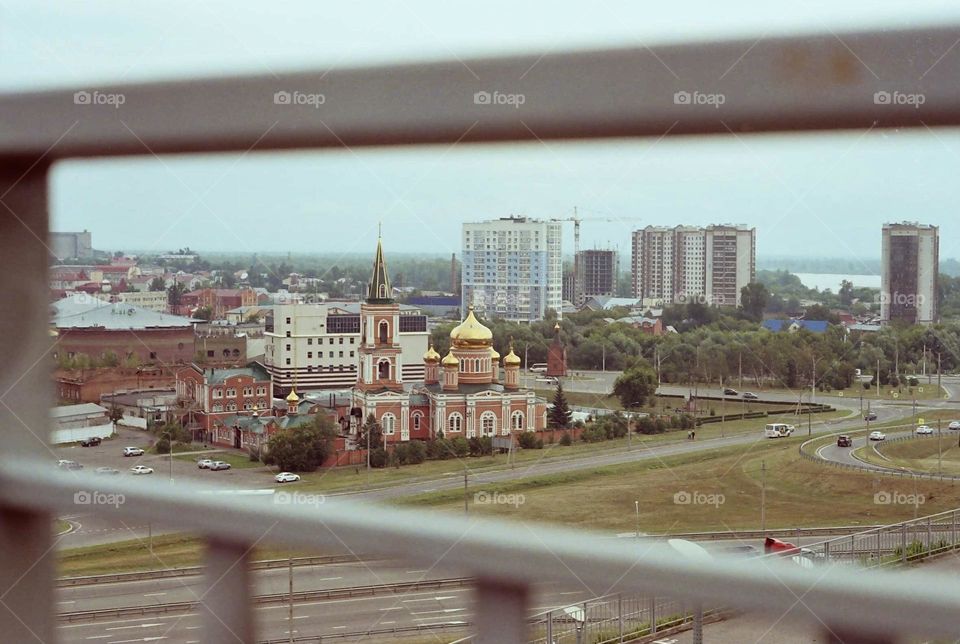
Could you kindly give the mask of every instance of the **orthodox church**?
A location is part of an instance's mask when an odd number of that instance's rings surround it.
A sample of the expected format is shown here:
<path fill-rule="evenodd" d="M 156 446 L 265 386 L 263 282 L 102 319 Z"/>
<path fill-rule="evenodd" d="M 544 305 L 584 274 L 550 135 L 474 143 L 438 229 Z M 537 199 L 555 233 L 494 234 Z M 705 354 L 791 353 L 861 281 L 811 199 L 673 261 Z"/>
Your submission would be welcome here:
<path fill-rule="evenodd" d="M 546 426 L 546 401 L 519 385 L 520 359 L 512 349 L 503 357 L 493 348 L 493 332 L 477 320 L 471 307 L 465 319 L 450 332 L 451 348 L 443 358 L 431 345 L 422 357 L 403 356 L 399 341 L 400 307 L 393 299 L 381 241 L 379 239 L 366 301 L 361 306 L 361 331 L 358 380 L 352 391 L 352 434 L 371 414 L 379 421 L 387 443 L 403 442 L 414 439 L 429 440 L 442 434 L 445 438 L 508 435 L 512 432 L 544 430 Z M 425 377 L 423 383 L 403 383 L 400 375 L 405 360 L 422 359 L 425 369 Z"/>

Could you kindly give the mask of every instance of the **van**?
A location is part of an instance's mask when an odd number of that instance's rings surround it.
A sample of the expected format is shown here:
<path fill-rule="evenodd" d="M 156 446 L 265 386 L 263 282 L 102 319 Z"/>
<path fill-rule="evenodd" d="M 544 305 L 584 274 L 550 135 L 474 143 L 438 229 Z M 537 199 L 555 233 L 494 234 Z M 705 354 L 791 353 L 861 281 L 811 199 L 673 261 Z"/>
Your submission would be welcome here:
<path fill-rule="evenodd" d="M 784 423 L 772 423 L 766 425 L 764 431 L 765 437 L 770 438 L 790 437 L 795 427 Z"/>
<path fill-rule="evenodd" d="M 535 363 L 530 367 L 530 371 L 540 373 L 546 372 L 547 368 L 547 363 Z"/>

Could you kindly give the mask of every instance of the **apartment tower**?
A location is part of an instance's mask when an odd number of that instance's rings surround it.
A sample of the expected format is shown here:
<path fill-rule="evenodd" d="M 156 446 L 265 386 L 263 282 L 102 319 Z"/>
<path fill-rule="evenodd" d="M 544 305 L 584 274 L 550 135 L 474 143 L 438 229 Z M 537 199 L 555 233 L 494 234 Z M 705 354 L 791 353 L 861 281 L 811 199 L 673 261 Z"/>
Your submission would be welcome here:
<path fill-rule="evenodd" d="M 885 323 L 896 321 L 912 324 L 930 324 L 937 321 L 938 315 L 937 301 L 939 256 L 939 229 L 935 226 L 908 222 L 884 224 L 882 231 L 881 321 Z"/>

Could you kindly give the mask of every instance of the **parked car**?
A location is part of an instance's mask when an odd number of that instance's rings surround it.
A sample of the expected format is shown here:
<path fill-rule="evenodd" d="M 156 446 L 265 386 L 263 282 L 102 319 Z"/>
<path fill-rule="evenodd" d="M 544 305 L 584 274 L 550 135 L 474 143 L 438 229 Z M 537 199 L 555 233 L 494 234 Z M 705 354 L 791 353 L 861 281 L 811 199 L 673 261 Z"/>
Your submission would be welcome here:
<path fill-rule="evenodd" d="M 840 435 L 837 440 L 837 447 L 853 447 L 853 441 L 851 437 L 847 435 Z"/>
<path fill-rule="evenodd" d="M 915 433 L 919 435 L 929 435 L 934 433 L 932 428 L 927 425 L 920 425 L 916 428 Z"/>
<path fill-rule="evenodd" d="M 102 439 L 99 437 L 94 436 L 94 437 L 85 438 L 80 441 L 80 446 L 83 447 L 97 446 L 102 443 Z"/>
<path fill-rule="evenodd" d="M 738 394 L 737 390 L 736 390 L 732 388 L 724 388 L 723 393 L 726 396 L 737 396 Z"/>
<path fill-rule="evenodd" d="M 758 395 L 752 392 L 745 392 L 741 395 L 743 399 L 752 400 L 756 400 L 760 397 Z"/>
<path fill-rule="evenodd" d="M 209 469 L 215 462 L 211 459 L 207 458 L 203 458 L 197 461 L 197 465 L 199 469 Z"/>
<path fill-rule="evenodd" d="M 121 473 L 118 469 L 109 467 L 98 467 L 95 471 L 96 474 L 101 475 L 117 475 Z"/>
<path fill-rule="evenodd" d="M 886 435 L 882 432 L 878 431 L 874 431 L 869 434 L 869 440 L 874 441 L 882 441 L 886 439 Z"/>
<path fill-rule="evenodd" d="M 948 426 L 949 431 L 950 430 L 960 430 L 960 421 L 956 420 L 955 421 L 951 421 Z"/>
<path fill-rule="evenodd" d="M 144 450 L 142 448 L 129 446 L 123 448 L 123 456 L 127 457 L 130 456 L 141 456 L 144 454 Z"/>
<path fill-rule="evenodd" d="M 135 475 L 140 475 L 151 474 L 154 472 L 153 468 L 143 465 L 137 465 L 130 468 L 130 472 Z"/>
<path fill-rule="evenodd" d="M 275 477 L 275 481 L 281 483 L 300 481 L 301 477 L 296 474 L 288 472 L 279 472 Z"/>
<path fill-rule="evenodd" d="M 62 459 L 58 461 L 57 466 L 62 469 L 69 470 L 78 470 L 83 469 L 83 465 L 71 460 Z"/>
<path fill-rule="evenodd" d="M 227 470 L 231 468 L 231 466 L 229 463 L 222 461 L 215 461 L 207 468 L 212 471 Z"/>
<path fill-rule="evenodd" d="M 877 420 L 878 416 L 875 412 L 867 412 L 864 416 L 864 420 L 867 421 L 873 421 Z"/>

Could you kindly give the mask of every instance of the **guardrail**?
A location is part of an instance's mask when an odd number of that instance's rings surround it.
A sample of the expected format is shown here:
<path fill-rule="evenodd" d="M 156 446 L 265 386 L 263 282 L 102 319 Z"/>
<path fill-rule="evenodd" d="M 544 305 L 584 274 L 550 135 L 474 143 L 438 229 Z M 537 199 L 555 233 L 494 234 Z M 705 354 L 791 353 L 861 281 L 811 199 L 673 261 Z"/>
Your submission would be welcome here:
<path fill-rule="evenodd" d="M 374 629 L 352 632 L 338 632 L 326 634 L 319 636 L 298 636 L 264 640 L 260 640 L 257 644 L 287 644 L 291 642 L 305 644 L 321 644 L 325 641 L 339 639 L 346 639 L 359 640 L 380 635 L 401 635 L 424 632 L 424 633 L 451 630 L 459 630 L 471 627 L 473 623 L 465 621 L 452 621 L 442 623 L 419 625 L 400 626 L 391 628 Z M 472 636 L 458 639 L 457 642 L 472 641 Z"/>
<path fill-rule="evenodd" d="M 449 588 L 457 588 L 473 585 L 476 580 L 472 578 L 451 578 L 447 579 L 426 580 L 388 584 L 347 587 L 253 596 L 249 599 L 254 606 L 268 605 L 339 599 L 363 596 L 373 596 Z M 58 615 L 59 620 L 67 622 L 94 621 L 98 619 L 169 614 L 195 611 L 201 607 L 202 601 L 192 601 L 80 611 L 62 612 Z"/>
<path fill-rule="evenodd" d="M 912 478 L 936 481 L 946 481 L 955 483 L 960 480 L 960 476 L 919 472 L 902 468 L 885 467 L 881 465 L 871 464 L 861 461 L 863 465 L 830 460 L 822 457 L 815 451 L 811 452 L 806 448 L 809 444 L 822 441 L 828 438 L 834 438 L 843 434 L 850 434 L 859 433 L 866 430 L 858 430 L 854 432 L 839 432 L 809 439 L 798 447 L 800 457 L 821 464 L 837 468 L 899 478 Z M 928 436 L 921 437 L 911 436 L 888 440 L 895 442 L 899 440 L 909 440 L 917 438 L 936 438 Z M 895 429 L 903 427 L 913 427 L 913 425 L 887 426 L 883 429 Z"/>
<path fill-rule="evenodd" d="M 58 587 L 73 587 L 109 583 L 121 583 L 202 575 L 204 569 L 199 566 L 153 570 L 138 572 L 116 573 L 89 576 L 63 577 L 57 580 Z M 326 565 L 330 564 L 369 561 L 360 555 L 326 555 L 307 557 L 294 557 L 289 559 L 264 560 L 251 562 L 250 570 L 263 570 L 285 568 L 291 565 L 295 567 Z"/>

